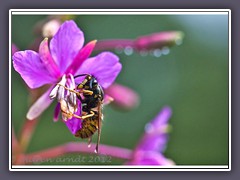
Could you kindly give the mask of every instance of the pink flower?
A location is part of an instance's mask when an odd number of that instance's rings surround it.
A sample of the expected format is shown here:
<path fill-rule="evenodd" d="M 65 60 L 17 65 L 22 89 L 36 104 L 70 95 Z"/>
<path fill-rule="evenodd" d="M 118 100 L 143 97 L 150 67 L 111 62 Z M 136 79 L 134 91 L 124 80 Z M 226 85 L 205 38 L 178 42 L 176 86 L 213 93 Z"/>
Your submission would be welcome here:
<path fill-rule="evenodd" d="M 164 107 L 154 120 L 147 124 L 145 128 L 145 133 L 139 143 L 136 147 L 133 153 L 133 157 L 131 161 L 127 164 L 134 165 L 173 165 L 174 163 L 173 161 L 166 158 L 162 153 L 164 150 L 168 139 L 168 135 L 167 134 L 169 130 L 169 128 L 168 121 L 171 116 L 171 109 L 168 107 Z"/>
<path fill-rule="evenodd" d="M 48 96 L 57 97 L 59 101 L 63 99 L 64 93 L 63 87 L 56 85 L 58 83 L 70 89 L 76 88 L 76 84 L 81 82 L 82 78 L 74 79 L 74 75 L 83 74 L 90 74 L 96 77 L 99 83 L 104 89 L 109 87 L 114 82 L 122 67 L 117 56 L 110 52 L 103 52 L 95 57 L 89 58 L 95 46 L 96 41 L 92 41 L 83 47 L 84 41 L 84 36 L 82 31 L 77 26 L 74 21 L 70 20 L 63 23 L 56 34 L 53 37 L 50 42 L 50 49 L 48 45 L 48 39 L 44 39 L 40 45 L 38 53 L 34 51 L 30 50 L 16 52 L 13 56 L 13 65 L 16 71 L 21 75 L 23 79 L 30 88 L 37 88 L 46 84 L 51 84 L 52 86 L 32 105 L 27 114 L 27 118 L 31 120 L 39 116 L 52 102 Z M 81 128 L 81 124 L 80 119 L 74 118 L 66 120 L 66 124 L 71 132 L 74 134 Z M 55 110 L 55 120 L 58 115 L 60 106 L 58 104 Z M 75 104 L 73 105 L 79 106 L 75 96 L 71 94 L 71 98 L 75 98 Z M 78 110 L 73 112 L 78 113 Z"/>

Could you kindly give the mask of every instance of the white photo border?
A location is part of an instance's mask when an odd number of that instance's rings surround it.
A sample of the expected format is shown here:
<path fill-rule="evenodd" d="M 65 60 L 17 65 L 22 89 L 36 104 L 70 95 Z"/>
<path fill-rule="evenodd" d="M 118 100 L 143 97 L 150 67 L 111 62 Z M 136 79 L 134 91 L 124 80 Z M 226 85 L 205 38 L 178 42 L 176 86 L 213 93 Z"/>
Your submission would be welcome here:
<path fill-rule="evenodd" d="M 9 72 L 9 134 L 9 170 L 12 171 L 231 171 L 231 10 L 229 9 L 10 9 L 9 12 Z M 228 42 L 229 50 L 228 48 L 229 68 L 229 102 L 228 100 L 229 106 L 228 112 L 229 114 L 228 124 L 229 128 L 228 133 L 228 165 L 193 165 L 159 166 L 125 166 L 127 165 L 119 166 L 114 165 L 106 166 L 96 166 L 90 165 L 86 166 L 77 166 L 51 165 L 12 165 L 12 134 L 11 103 L 12 102 L 11 95 L 11 74 L 12 58 L 11 47 L 12 43 L 11 38 L 11 23 L 12 15 L 54 15 L 61 15 L 65 14 L 74 15 L 134 15 L 192 15 L 228 15 Z"/>

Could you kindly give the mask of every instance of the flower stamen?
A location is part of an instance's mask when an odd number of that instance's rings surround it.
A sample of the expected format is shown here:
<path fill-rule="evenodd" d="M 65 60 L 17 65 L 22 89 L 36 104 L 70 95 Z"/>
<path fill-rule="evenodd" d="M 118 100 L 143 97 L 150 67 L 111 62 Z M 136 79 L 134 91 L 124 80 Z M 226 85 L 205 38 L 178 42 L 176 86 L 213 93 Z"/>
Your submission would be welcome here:
<path fill-rule="evenodd" d="M 69 108 L 69 105 L 66 100 L 61 100 L 60 104 L 61 106 L 62 116 L 64 121 L 66 122 L 67 120 L 72 118 L 73 117 L 84 120 L 85 119 L 93 116 L 96 114 L 92 111 L 89 112 L 91 113 L 83 116 L 79 116 L 75 114 L 74 113 L 73 108 L 72 110 L 70 106 Z"/>
<path fill-rule="evenodd" d="M 64 93 L 64 88 L 63 88 L 65 85 L 67 81 L 66 75 L 63 75 L 63 76 L 60 82 L 56 84 L 56 85 L 52 90 L 50 93 L 50 95 L 49 95 L 51 99 L 54 99 L 56 96 L 57 98 L 60 103 L 61 99 L 64 99 L 65 91 Z"/>
<path fill-rule="evenodd" d="M 82 117 L 75 114 L 74 115 L 75 111 L 74 108 L 72 108 L 66 100 L 62 99 L 60 103 L 61 106 L 62 118 L 65 122 L 73 117 L 75 117 L 79 119 L 82 119 Z"/>

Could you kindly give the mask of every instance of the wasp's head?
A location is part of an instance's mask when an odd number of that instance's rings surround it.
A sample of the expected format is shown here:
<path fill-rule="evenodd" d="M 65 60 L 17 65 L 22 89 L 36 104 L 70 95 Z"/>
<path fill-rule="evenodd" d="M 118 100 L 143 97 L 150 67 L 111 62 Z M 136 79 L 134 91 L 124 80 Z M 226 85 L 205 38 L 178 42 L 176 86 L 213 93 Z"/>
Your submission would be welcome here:
<path fill-rule="evenodd" d="M 90 87 L 90 88 L 98 86 L 98 82 L 96 78 L 95 77 L 91 75 L 87 75 L 85 79 L 87 81 L 86 85 Z"/>

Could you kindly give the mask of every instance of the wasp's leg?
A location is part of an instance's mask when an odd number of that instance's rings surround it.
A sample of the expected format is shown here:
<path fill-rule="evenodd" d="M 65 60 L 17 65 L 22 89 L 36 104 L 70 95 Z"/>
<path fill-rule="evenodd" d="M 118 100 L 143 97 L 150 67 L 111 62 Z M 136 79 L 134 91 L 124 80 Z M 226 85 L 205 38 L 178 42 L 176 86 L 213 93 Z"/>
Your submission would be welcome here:
<path fill-rule="evenodd" d="M 63 87 L 67 90 L 76 94 L 78 95 L 76 96 L 80 96 L 80 93 L 79 92 L 72 89 L 70 89 L 65 86 L 61 84 L 58 84 L 58 85 Z"/>
<path fill-rule="evenodd" d="M 100 103 L 98 106 L 98 114 L 99 112 L 98 121 L 98 135 L 97 144 L 95 149 L 95 153 L 98 153 L 99 151 L 100 138 L 101 134 L 101 129 L 103 117 L 102 112 L 102 106 Z"/>
<path fill-rule="evenodd" d="M 85 119 L 93 116 L 96 114 L 92 111 L 89 112 L 92 114 L 85 115 L 81 117 L 81 119 Z"/>
<path fill-rule="evenodd" d="M 64 111 L 65 110 L 61 110 L 61 111 L 63 114 L 65 118 L 64 117 L 64 121 L 68 121 L 67 120 L 72 118 L 73 117 L 80 119 L 82 119 L 82 117 L 72 113 Z"/>
<path fill-rule="evenodd" d="M 83 89 L 79 92 L 82 92 L 86 94 L 92 95 L 93 93 L 93 91 Z"/>
<path fill-rule="evenodd" d="M 92 137 L 92 136 L 88 138 L 88 147 L 91 147 Z"/>
<path fill-rule="evenodd" d="M 72 116 L 83 120 L 90 117 L 94 116 L 95 113 L 91 111 L 91 114 L 86 115 L 82 116 L 79 116 L 75 114 L 71 114 Z"/>
<path fill-rule="evenodd" d="M 63 110 L 61 110 L 63 114 L 64 113 L 68 119 L 72 118 L 73 117 L 84 120 L 84 119 L 94 116 L 95 113 L 92 111 L 91 110 L 91 114 L 86 115 L 82 116 L 79 116 L 75 114 L 68 112 L 67 112 Z"/>
<path fill-rule="evenodd" d="M 87 94 L 92 95 L 93 93 L 93 91 L 88 90 L 84 90 L 84 88 L 82 92 Z"/>
<path fill-rule="evenodd" d="M 93 91 L 82 89 L 80 89 L 80 92 L 76 91 L 72 89 L 70 89 L 65 86 L 61 84 L 57 84 L 63 87 L 67 90 L 76 94 L 79 96 L 80 96 L 80 93 L 85 93 L 91 95 L 93 94 Z"/>

